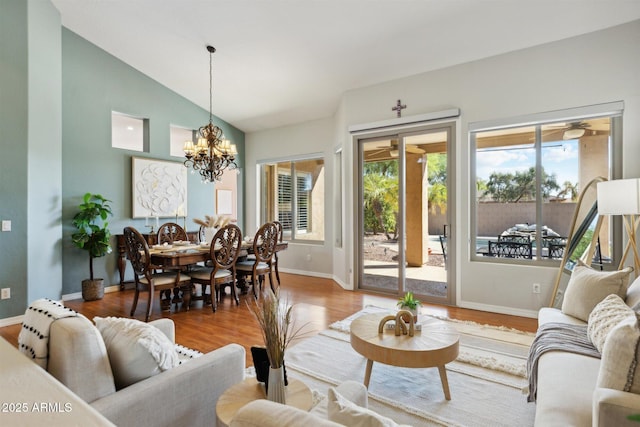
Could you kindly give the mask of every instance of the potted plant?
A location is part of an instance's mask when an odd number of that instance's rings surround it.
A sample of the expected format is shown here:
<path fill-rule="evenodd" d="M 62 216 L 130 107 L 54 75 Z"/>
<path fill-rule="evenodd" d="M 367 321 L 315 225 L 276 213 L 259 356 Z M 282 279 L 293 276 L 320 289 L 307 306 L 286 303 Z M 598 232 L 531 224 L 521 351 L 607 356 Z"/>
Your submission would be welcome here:
<path fill-rule="evenodd" d="M 89 252 L 89 258 L 90 278 L 82 281 L 82 298 L 88 301 L 100 299 L 104 296 L 104 281 L 102 278 L 94 279 L 93 259 L 97 257 L 101 257 L 112 252 L 110 241 L 111 234 L 107 227 L 109 223 L 105 220 L 112 214 L 110 203 L 111 201 L 98 194 L 86 193 L 83 198 L 83 202 L 78 206 L 79 212 L 73 217 L 73 225 L 79 230 L 72 234 L 71 238 L 74 245 Z"/>
<path fill-rule="evenodd" d="M 414 318 L 414 322 L 417 322 L 418 306 L 421 306 L 422 304 L 419 300 L 415 298 L 412 292 L 406 292 L 403 298 L 399 299 L 397 305 L 401 309 L 408 310 L 413 314 Z"/>

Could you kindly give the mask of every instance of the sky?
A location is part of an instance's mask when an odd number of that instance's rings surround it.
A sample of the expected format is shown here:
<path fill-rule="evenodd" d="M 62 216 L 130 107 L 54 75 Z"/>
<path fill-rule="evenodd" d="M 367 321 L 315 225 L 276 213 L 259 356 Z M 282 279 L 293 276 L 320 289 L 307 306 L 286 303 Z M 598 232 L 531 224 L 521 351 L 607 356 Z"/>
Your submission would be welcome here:
<path fill-rule="evenodd" d="M 492 172 L 505 173 L 513 173 L 517 171 L 523 171 L 535 166 L 535 150 L 532 143 L 528 149 L 516 149 L 512 146 L 506 149 L 491 149 L 477 152 L 476 159 L 476 175 L 487 182 Z M 578 183 L 578 140 L 561 140 L 544 143 L 542 153 L 542 165 L 547 173 L 556 175 L 556 182 L 561 186 L 567 180 L 574 184 Z"/>

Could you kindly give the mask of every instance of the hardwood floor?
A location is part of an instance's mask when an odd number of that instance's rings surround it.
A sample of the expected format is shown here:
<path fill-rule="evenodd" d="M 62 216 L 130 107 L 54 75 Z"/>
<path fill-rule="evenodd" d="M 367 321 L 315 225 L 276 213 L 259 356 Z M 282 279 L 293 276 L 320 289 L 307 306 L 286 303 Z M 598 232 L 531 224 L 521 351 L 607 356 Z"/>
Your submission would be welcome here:
<path fill-rule="evenodd" d="M 249 349 L 252 345 L 262 345 L 262 338 L 258 328 L 245 303 L 251 299 L 251 294 L 240 295 L 240 305 L 236 306 L 229 295 L 224 296 L 218 306 L 217 312 L 213 313 L 210 306 L 203 306 L 201 301 L 194 302 L 189 312 L 180 307 L 170 312 L 160 310 L 159 297 L 155 295 L 152 319 L 167 317 L 175 320 L 176 330 L 176 342 L 204 353 L 233 342 L 243 345 L 247 351 L 247 365 L 252 365 Z M 395 308 L 397 298 L 363 291 L 345 291 L 332 280 L 291 274 L 281 273 L 281 298 L 294 305 L 292 312 L 297 326 L 305 325 L 303 337 L 327 329 L 328 325 L 344 318 L 368 305 Z M 425 304 L 421 309 L 421 313 L 445 316 L 456 319 L 473 321 L 478 323 L 509 327 L 525 331 L 535 332 L 537 325 L 536 319 L 504 315 L 460 308 Z M 132 303 L 134 290 L 127 290 L 122 292 L 107 293 L 102 300 L 87 302 L 80 300 L 65 301 L 65 305 L 81 313 L 90 319 L 96 316 L 128 316 Z M 20 324 L 0 328 L 0 335 L 17 347 Z M 135 317 L 143 321 L 146 294 L 142 294 Z"/>

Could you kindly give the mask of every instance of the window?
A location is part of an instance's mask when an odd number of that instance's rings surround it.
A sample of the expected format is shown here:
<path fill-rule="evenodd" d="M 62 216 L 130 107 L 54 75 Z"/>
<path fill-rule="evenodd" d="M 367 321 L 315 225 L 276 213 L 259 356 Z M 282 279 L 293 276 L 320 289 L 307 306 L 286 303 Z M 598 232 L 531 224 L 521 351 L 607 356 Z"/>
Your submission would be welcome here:
<path fill-rule="evenodd" d="M 473 259 L 490 261 L 509 259 L 521 262 L 562 260 L 564 246 L 578 196 L 585 185 L 598 176 L 608 178 L 612 176 L 613 133 L 617 132 L 620 121 L 617 114 L 609 114 L 577 116 L 570 119 L 522 120 L 526 125 L 509 124 L 500 126 L 470 124 L 470 138 L 474 155 L 472 175 L 475 219 L 472 223 L 472 245 L 475 249 Z M 611 262 L 611 233 L 604 226 L 599 239 L 601 257 Z"/>
<path fill-rule="evenodd" d="M 261 164 L 261 190 L 262 198 L 265 202 L 262 207 L 261 218 L 261 223 L 277 220 L 282 223 L 285 237 L 289 240 L 324 241 L 324 160 L 320 158 L 270 163 Z"/>
<path fill-rule="evenodd" d="M 190 129 L 185 128 L 173 125 L 170 125 L 170 155 L 176 157 L 184 158 L 184 145 L 185 141 L 194 141 L 194 131 Z"/>
<path fill-rule="evenodd" d="M 145 152 L 149 152 L 148 133 L 148 120 L 127 115 L 122 113 L 112 112 L 112 147 L 134 151 Z"/>

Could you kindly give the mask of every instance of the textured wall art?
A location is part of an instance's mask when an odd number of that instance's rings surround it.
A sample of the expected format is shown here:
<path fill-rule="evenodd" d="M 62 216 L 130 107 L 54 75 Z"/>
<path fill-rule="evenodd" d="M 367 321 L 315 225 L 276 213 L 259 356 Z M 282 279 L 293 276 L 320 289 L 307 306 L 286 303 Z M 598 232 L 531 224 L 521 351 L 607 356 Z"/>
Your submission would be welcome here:
<path fill-rule="evenodd" d="M 133 218 L 158 217 L 187 217 L 187 170 L 182 163 L 142 158 L 132 157 L 132 199 Z"/>

